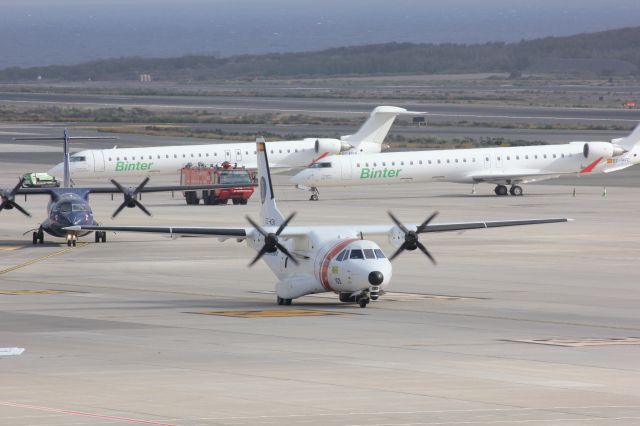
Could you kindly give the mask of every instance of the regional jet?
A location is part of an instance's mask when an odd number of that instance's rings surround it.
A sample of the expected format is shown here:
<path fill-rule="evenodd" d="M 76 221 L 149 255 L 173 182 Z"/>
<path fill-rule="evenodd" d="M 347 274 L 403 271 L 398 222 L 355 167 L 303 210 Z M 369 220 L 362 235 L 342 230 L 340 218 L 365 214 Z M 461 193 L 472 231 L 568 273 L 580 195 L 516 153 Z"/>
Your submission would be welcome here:
<path fill-rule="evenodd" d="M 164 175 L 177 175 L 182 167 L 188 164 L 216 165 L 225 162 L 233 163 L 240 167 L 256 169 L 256 153 L 254 143 L 239 143 L 136 148 L 116 148 L 101 150 L 84 150 L 71 156 L 70 171 L 72 178 L 107 178 L 137 176 Z M 370 114 L 368 118 L 355 134 L 343 136 L 339 139 L 325 138 L 306 138 L 301 140 L 270 142 L 268 146 L 273 168 L 285 168 L 304 167 L 329 155 L 343 153 L 367 153 L 380 152 L 386 135 L 398 115 L 422 115 L 426 113 L 412 112 L 405 109 L 391 106 L 378 106 Z M 60 163 L 47 172 L 51 175 L 58 177 L 63 173 L 63 164 Z"/>
<path fill-rule="evenodd" d="M 482 183 L 495 184 L 495 195 L 503 196 L 509 194 L 516 196 L 524 195 L 520 184 L 545 180 L 570 175 L 585 175 L 597 173 L 609 173 L 624 169 L 640 162 L 640 124 L 630 135 L 607 142 L 572 142 L 565 144 L 493 148 L 390 152 L 352 156 L 335 155 L 315 162 L 290 179 L 301 188 L 312 191 L 311 200 L 318 200 L 318 188 L 336 186 L 377 185 L 410 182 L 427 182 L 438 181 L 473 184 Z"/>
<path fill-rule="evenodd" d="M 554 218 L 431 224 L 437 213 L 433 214 L 421 224 L 404 225 L 389 211 L 392 224 L 378 225 L 340 225 L 288 226 L 296 213 L 292 213 L 286 219 L 277 207 L 267 157 L 267 146 L 263 140 L 258 140 L 256 145 L 261 201 L 260 224 L 247 217 L 250 227 L 231 227 L 227 228 L 209 227 L 155 226 L 100 226 L 79 224 L 66 229 L 73 232 L 97 231 L 161 233 L 173 236 L 213 236 L 222 241 L 229 239 L 240 241 L 245 240 L 257 253 L 249 265 L 263 259 L 278 279 L 276 286 L 276 300 L 279 305 L 290 305 L 292 300 L 309 294 L 331 292 L 338 294 L 341 302 L 357 303 L 363 308 L 383 295 L 390 284 L 392 276 L 391 261 L 404 251 L 419 250 L 435 263 L 435 259 L 419 239 L 419 234 L 511 226 L 566 222 L 567 218 Z M 364 237 L 378 234 L 385 235 L 397 249 L 389 258 L 377 243 Z"/>

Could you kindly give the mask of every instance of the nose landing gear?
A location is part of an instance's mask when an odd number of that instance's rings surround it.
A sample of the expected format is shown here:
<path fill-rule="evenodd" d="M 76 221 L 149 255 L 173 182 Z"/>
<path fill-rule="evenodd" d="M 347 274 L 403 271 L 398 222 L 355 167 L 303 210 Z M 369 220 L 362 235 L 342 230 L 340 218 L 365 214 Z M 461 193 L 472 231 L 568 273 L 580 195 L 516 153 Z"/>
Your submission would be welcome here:
<path fill-rule="evenodd" d="M 75 234 L 67 234 L 67 246 L 69 247 L 74 246 L 72 247 L 76 247 L 77 239 L 77 235 Z"/>
<path fill-rule="evenodd" d="M 41 226 L 38 230 L 39 231 L 34 231 L 32 235 L 33 237 L 33 243 L 34 245 L 40 243 L 38 244 L 43 244 L 44 242 L 44 232 Z"/>

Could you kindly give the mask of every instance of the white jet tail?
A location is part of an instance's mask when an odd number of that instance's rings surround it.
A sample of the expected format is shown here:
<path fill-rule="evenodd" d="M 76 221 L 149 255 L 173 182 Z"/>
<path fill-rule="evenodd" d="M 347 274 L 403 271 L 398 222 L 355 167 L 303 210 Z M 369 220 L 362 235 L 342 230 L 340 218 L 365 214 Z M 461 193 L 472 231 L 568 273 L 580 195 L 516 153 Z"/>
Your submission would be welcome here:
<path fill-rule="evenodd" d="M 398 115 L 425 115 L 425 112 L 413 112 L 402 108 L 391 106 L 378 106 L 370 113 L 369 117 L 356 133 L 350 135 L 342 136 L 340 140 L 353 146 L 353 152 L 360 153 L 377 153 L 381 152 L 383 143 L 393 123 Z"/>
<path fill-rule="evenodd" d="M 259 179 L 259 185 L 261 205 L 260 215 L 263 226 L 280 226 L 284 221 L 284 217 L 277 207 L 275 199 L 267 155 L 266 145 L 264 138 L 260 137 L 256 139 L 257 163 L 257 167 Z"/>
<path fill-rule="evenodd" d="M 621 147 L 626 151 L 630 151 L 640 143 L 640 123 L 634 129 L 628 136 L 621 138 L 614 139 L 610 142 Z"/>

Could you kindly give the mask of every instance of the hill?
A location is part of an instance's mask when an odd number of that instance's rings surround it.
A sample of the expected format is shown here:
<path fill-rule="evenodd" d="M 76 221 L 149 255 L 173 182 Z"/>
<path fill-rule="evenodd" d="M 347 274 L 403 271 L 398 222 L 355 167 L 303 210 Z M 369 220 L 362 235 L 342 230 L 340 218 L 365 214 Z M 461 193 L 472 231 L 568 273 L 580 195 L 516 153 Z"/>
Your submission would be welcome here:
<path fill-rule="evenodd" d="M 132 57 L 92 61 L 75 65 L 22 68 L 8 68 L 0 71 L 0 81 L 10 82 L 31 81 L 39 79 L 66 81 L 95 80 L 137 80 L 140 74 L 151 74 L 154 80 L 179 81 L 201 81 L 221 79 L 354 76 L 396 74 L 423 74 L 507 72 L 511 73 L 532 72 L 609 76 L 616 75 L 640 75 L 640 26 L 564 37 L 550 37 L 513 43 L 496 42 L 479 44 L 437 44 L 391 43 L 336 48 L 312 52 L 233 56 L 224 58 L 191 55 L 177 58 L 155 59 Z"/>

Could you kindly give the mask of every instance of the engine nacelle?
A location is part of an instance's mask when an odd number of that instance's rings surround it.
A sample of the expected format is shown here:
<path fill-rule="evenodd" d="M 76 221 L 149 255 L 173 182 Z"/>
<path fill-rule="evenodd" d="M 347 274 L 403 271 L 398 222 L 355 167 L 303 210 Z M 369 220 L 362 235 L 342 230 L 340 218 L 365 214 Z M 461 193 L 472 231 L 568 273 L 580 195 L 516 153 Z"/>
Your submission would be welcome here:
<path fill-rule="evenodd" d="M 341 152 L 347 151 L 352 148 L 352 145 L 341 141 L 337 139 L 319 138 L 314 140 L 314 149 L 317 154 L 322 154 L 326 153 L 331 154 L 337 154 Z"/>
<path fill-rule="evenodd" d="M 589 159 L 594 160 L 601 157 L 610 158 L 624 154 L 626 150 L 619 146 L 608 142 L 574 142 L 571 144 L 582 144 L 582 153 L 585 159 Z"/>

